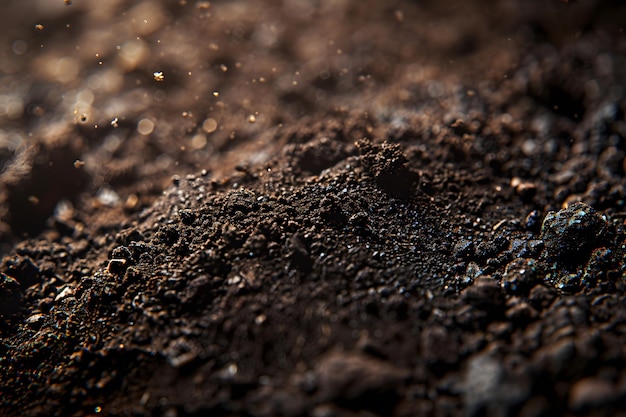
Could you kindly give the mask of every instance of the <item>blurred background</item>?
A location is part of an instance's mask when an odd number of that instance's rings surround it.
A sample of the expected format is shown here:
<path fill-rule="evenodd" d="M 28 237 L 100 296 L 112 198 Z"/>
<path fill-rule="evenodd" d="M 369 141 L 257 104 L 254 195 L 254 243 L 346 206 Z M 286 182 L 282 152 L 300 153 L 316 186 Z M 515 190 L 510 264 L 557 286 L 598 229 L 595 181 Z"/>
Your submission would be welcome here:
<path fill-rule="evenodd" d="M 74 210 L 132 212 L 148 206 L 174 176 L 206 171 L 219 178 L 238 165 L 263 163 L 281 148 L 280 132 L 298 120 L 340 111 L 363 111 L 378 119 L 420 110 L 466 87 L 501 89 L 501 99 L 493 98 L 489 106 L 504 106 L 514 95 L 532 97 L 532 103 L 551 107 L 575 121 L 583 120 L 586 107 L 608 94 L 621 95 L 613 73 L 620 66 L 614 50 L 624 51 L 622 32 L 626 19 L 626 7 L 619 1 L 533 1 L 511 0 L 437 1 L 275 0 L 253 1 L 18 0 L 4 2 L 0 23 L 0 199 L 0 241 L 5 243 L 41 232 L 51 214 L 71 216 Z M 583 73 L 588 67 L 603 80 L 576 78 L 580 71 L 560 62 L 559 52 L 564 50 L 579 57 Z M 452 119 L 472 106 L 445 109 Z"/>

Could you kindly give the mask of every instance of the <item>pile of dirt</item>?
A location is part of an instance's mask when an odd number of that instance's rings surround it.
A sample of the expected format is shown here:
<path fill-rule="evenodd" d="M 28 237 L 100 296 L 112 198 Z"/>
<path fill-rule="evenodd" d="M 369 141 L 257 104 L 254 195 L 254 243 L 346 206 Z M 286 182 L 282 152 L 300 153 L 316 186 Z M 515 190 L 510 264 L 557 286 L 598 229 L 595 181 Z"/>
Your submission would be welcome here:
<path fill-rule="evenodd" d="M 100 415 L 123 416 L 242 415 L 262 416 L 409 415 L 621 415 L 626 394 L 626 236 L 624 211 L 626 188 L 626 46 L 619 4 L 608 1 L 556 2 L 489 1 L 457 2 L 271 1 L 60 1 L 56 3 L 35 0 L 34 11 L 20 2 L 10 2 L 0 24 L 6 25 L 0 84 L 0 249 L 0 410 L 3 415 Z"/>

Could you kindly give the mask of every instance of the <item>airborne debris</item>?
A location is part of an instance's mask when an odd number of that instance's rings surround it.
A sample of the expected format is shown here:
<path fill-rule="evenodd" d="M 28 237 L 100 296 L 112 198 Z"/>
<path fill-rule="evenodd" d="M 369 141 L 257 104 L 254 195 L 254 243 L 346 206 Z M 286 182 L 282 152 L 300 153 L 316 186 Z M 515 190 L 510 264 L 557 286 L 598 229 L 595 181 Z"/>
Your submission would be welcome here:
<path fill-rule="evenodd" d="M 163 73 L 162 71 L 158 71 L 153 73 L 153 77 L 155 81 L 160 82 L 164 81 L 165 78 Z"/>
<path fill-rule="evenodd" d="M 217 121 L 212 118 L 208 118 L 202 123 L 202 128 L 206 133 L 210 133 L 214 132 L 217 128 Z"/>
<path fill-rule="evenodd" d="M 137 131 L 141 134 L 145 136 L 146 136 L 152 133 L 154 129 L 154 122 L 148 118 L 144 118 L 139 121 L 137 127 Z"/>

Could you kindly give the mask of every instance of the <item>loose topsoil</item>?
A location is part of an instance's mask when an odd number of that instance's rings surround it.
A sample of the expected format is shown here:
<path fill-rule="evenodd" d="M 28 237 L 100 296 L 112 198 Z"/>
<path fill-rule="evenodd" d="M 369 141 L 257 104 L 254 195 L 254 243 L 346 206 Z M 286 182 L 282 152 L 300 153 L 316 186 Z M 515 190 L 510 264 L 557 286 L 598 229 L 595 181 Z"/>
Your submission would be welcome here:
<path fill-rule="evenodd" d="M 5 0 L 0 18 L 0 352 L 0 414 L 4 416 L 483 416 L 626 415 L 626 209 L 626 36 L 626 8 L 621 1 L 477 0 L 473 1 L 253 0 L 245 1 Z"/>

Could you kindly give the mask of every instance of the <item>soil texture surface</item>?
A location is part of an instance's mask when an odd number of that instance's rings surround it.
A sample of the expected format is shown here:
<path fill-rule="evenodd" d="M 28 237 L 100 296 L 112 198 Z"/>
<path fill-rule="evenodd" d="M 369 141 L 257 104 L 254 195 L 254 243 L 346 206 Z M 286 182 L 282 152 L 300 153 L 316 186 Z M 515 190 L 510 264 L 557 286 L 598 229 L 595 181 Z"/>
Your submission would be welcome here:
<path fill-rule="evenodd" d="M 626 416 L 626 38 L 626 8 L 620 1 L 584 0 L 363 1 L 359 0 L 22 0 L 6 0 L 0 18 L 0 310 L 0 415 L 5 416 L 585 416 Z"/>

